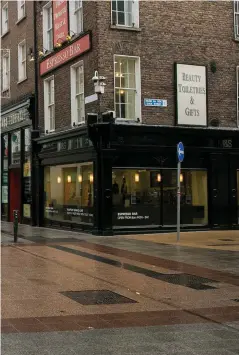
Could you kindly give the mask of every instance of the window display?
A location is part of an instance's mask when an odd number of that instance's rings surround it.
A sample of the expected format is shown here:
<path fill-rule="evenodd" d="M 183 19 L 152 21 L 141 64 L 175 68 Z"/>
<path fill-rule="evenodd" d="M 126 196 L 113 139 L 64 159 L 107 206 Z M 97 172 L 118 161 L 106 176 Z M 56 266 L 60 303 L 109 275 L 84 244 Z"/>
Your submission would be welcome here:
<path fill-rule="evenodd" d="M 93 224 L 93 202 L 94 194 L 93 185 L 94 181 L 93 172 L 93 163 L 85 163 L 81 164 L 75 164 L 61 165 L 49 167 L 45 167 L 44 174 L 45 211 L 45 218 L 57 221 L 61 221 L 77 223 Z"/>
<path fill-rule="evenodd" d="M 172 169 L 163 169 L 159 170 L 145 169 L 140 170 L 132 169 L 120 169 L 114 168 L 112 175 L 112 193 L 113 215 L 113 225 L 130 226 L 145 225 L 143 226 L 176 225 L 177 211 L 177 171 Z M 180 177 L 181 185 L 181 223 L 184 225 L 208 225 L 207 171 L 191 170 L 183 169 Z"/>

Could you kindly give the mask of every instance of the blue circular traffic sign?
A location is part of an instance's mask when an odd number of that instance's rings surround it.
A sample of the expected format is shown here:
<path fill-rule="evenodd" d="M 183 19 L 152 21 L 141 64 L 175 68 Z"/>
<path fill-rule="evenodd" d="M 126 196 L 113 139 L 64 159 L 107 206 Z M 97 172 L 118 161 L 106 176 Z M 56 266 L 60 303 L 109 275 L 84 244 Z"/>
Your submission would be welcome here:
<path fill-rule="evenodd" d="M 178 160 L 179 162 L 183 162 L 184 158 L 184 146 L 182 142 L 179 142 L 177 145 L 177 152 Z"/>

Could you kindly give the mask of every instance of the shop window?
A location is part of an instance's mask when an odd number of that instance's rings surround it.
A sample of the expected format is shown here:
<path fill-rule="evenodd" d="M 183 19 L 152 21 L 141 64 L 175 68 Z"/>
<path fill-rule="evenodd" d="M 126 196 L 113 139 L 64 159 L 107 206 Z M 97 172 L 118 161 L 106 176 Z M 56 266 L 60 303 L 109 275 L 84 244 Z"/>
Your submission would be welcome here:
<path fill-rule="evenodd" d="M 2 173 L 2 182 L 1 187 L 2 185 L 1 194 L 1 200 L 2 206 L 1 213 L 3 218 L 6 219 L 8 218 L 8 135 L 4 135 L 2 139 L 2 154 L 3 158 Z"/>
<path fill-rule="evenodd" d="M 207 171 L 191 170 L 182 170 L 180 177 L 181 185 L 181 224 L 186 225 L 208 225 L 208 210 L 207 177 Z M 165 169 L 162 176 L 163 182 L 163 225 L 176 225 L 177 221 L 177 171 Z"/>
<path fill-rule="evenodd" d="M 26 42 L 25 40 L 18 44 L 18 82 L 20 82 L 26 79 L 27 77 L 27 73 L 26 60 L 27 62 L 26 55 Z"/>
<path fill-rule="evenodd" d="M 53 33 L 52 14 L 52 1 L 49 1 L 43 8 L 43 50 L 46 51 L 51 51 L 53 48 Z"/>
<path fill-rule="evenodd" d="M 31 218 L 31 205 L 32 201 L 31 184 L 31 154 L 30 156 L 31 148 L 31 132 L 30 128 L 28 128 L 24 130 L 24 140 L 25 154 L 23 168 L 23 216 L 27 218 Z"/>
<path fill-rule="evenodd" d="M 114 168 L 112 175 L 112 193 L 113 215 L 113 225 L 120 226 L 130 226 L 145 225 L 149 226 L 170 225 L 168 226 L 176 225 L 177 211 L 177 171 L 172 169 L 152 170 L 146 169 L 142 170 L 130 169 L 118 169 Z M 181 225 L 208 225 L 208 208 L 207 185 L 207 171 L 194 170 L 183 170 L 180 178 L 181 184 Z"/>
<path fill-rule="evenodd" d="M 140 69 L 140 61 L 139 57 L 132 57 L 114 56 L 114 76 L 115 88 L 114 92 L 115 98 L 115 102 L 116 118 L 120 120 L 133 120 L 140 121 L 141 115 L 141 108 Z"/>
<path fill-rule="evenodd" d="M 11 134 L 11 164 L 16 165 L 20 165 L 21 159 L 21 135 L 20 130 L 18 131 L 16 131 Z"/>
<path fill-rule="evenodd" d="M 137 0 L 112 0 L 112 25 L 116 26 L 125 27 L 139 27 L 139 1 Z"/>
<path fill-rule="evenodd" d="M 82 0 L 75 0 L 73 1 L 69 1 L 69 5 L 70 23 L 70 31 L 76 34 L 78 34 L 82 32 L 83 30 L 83 4 Z"/>
<path fill-rule="evenodd" d="M 237 197 L 238 211 L 238 225 L 239 223 L 239 169 L 237 172 Z"/>
<path fill-rule="evenodd" d="M 149 226 L 153 225 L 155 226 L 160 225 L 160 212 L 161 190 L 161 177 L 160 172 L 147 170 L 121 169 L 114 169 L 112 175 L 112 193 L 113 215 L 113 224 L 121 226 L 135 226 L 140 225 Z"/>
<path fill-rule="evenodd" d="M 94 193 L 93 186 L 94 182 L 93 171 L 93 163 L 85 163 L 83 164 L 75 164 L 61 165 L 49 167 L 45 167 L 44 176 L 45 218 L 59 222 L 67 222 L 76 223 L 93 224 L 93 215 Z"/>
<path fill-rule="evenodd" d="M 74 64 L 71 68 L 71 114 L 72 126 L 86 122 L 85 121 L 85 108 L 84 87 L 84 72 L 83 61 L 80 62 L 76 64 Z"/>

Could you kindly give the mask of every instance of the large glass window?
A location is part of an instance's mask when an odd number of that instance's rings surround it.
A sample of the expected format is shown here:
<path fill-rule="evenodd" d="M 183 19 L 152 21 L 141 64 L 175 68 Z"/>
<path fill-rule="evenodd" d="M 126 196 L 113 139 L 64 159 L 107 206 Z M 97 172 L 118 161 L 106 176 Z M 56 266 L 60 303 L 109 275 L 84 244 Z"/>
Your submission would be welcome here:
<path fill-rule="evenodd" d="M 155 170 L 151 169 L 138 170 L 134 169 L 113 169 L 112 182 L 113 225 L 129 226 L 146 225 L 156 226 L 159 225 L 176 225 L 177 211 L 177 171 L 172 169 Z M 208 209 L 207 172 L 200 170 L 183 170 L 180 177 L 181 185 L 181 224 L 186 225 L 204 225 L 208 224 Z"/>
<path fill-rule="evenodd" d="M 2 169 L 2 188 L 1 193 L 2 211 L 2 217 L 5 219 L 7 219 L 8 213 L 8 135 L 4 135 L 6 136 L 3 136 L 2 147 L 3 164 Z"/>
<path fill-rule="evenodd" d="M 75 164 L 61 165 L 49 167 L 45 167 L 44 174 L 45 213 L 45 218 L 61 222 L 83 223 L 88 224 L 93 224 L 93 207 L 94 195 L 93 184 L 94 180 L 93 173 L 93 163 L 85 163 L 81 164 Z"/>
<path fill-rule="evenodd" d="M 20 164 L 21 160 L 21 134 L 20 130 L 18 131 L 16 131 L 11 134 L 11 164 L 18 165 Z"/>
<path fill-rule="evenodd" d="M 24 134 L 24 139 L 25 155 L 25 159 L 23 167 L 23 216 L 29 218 L 31 218 L 31 205 L 32 201 L 31 186 L 31 138 L 31 132 L 30 128 L 26 128 Z"/>

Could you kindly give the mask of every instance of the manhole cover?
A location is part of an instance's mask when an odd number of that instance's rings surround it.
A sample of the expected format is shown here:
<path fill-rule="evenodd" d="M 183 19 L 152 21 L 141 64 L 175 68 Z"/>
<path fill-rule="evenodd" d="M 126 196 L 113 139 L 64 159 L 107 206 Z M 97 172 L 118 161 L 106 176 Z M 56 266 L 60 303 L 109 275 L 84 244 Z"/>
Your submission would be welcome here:
<path fill-rule="evenodd" d="M 67 297 L 83 305 L 89 305 L 118 304 L 133 303 L 137 303 L 137 301 L 128 298 L 114 292 L 107 290 L 89 290 L 85 291 L 70 291 L 62 292 L 60 293 Z"/>

